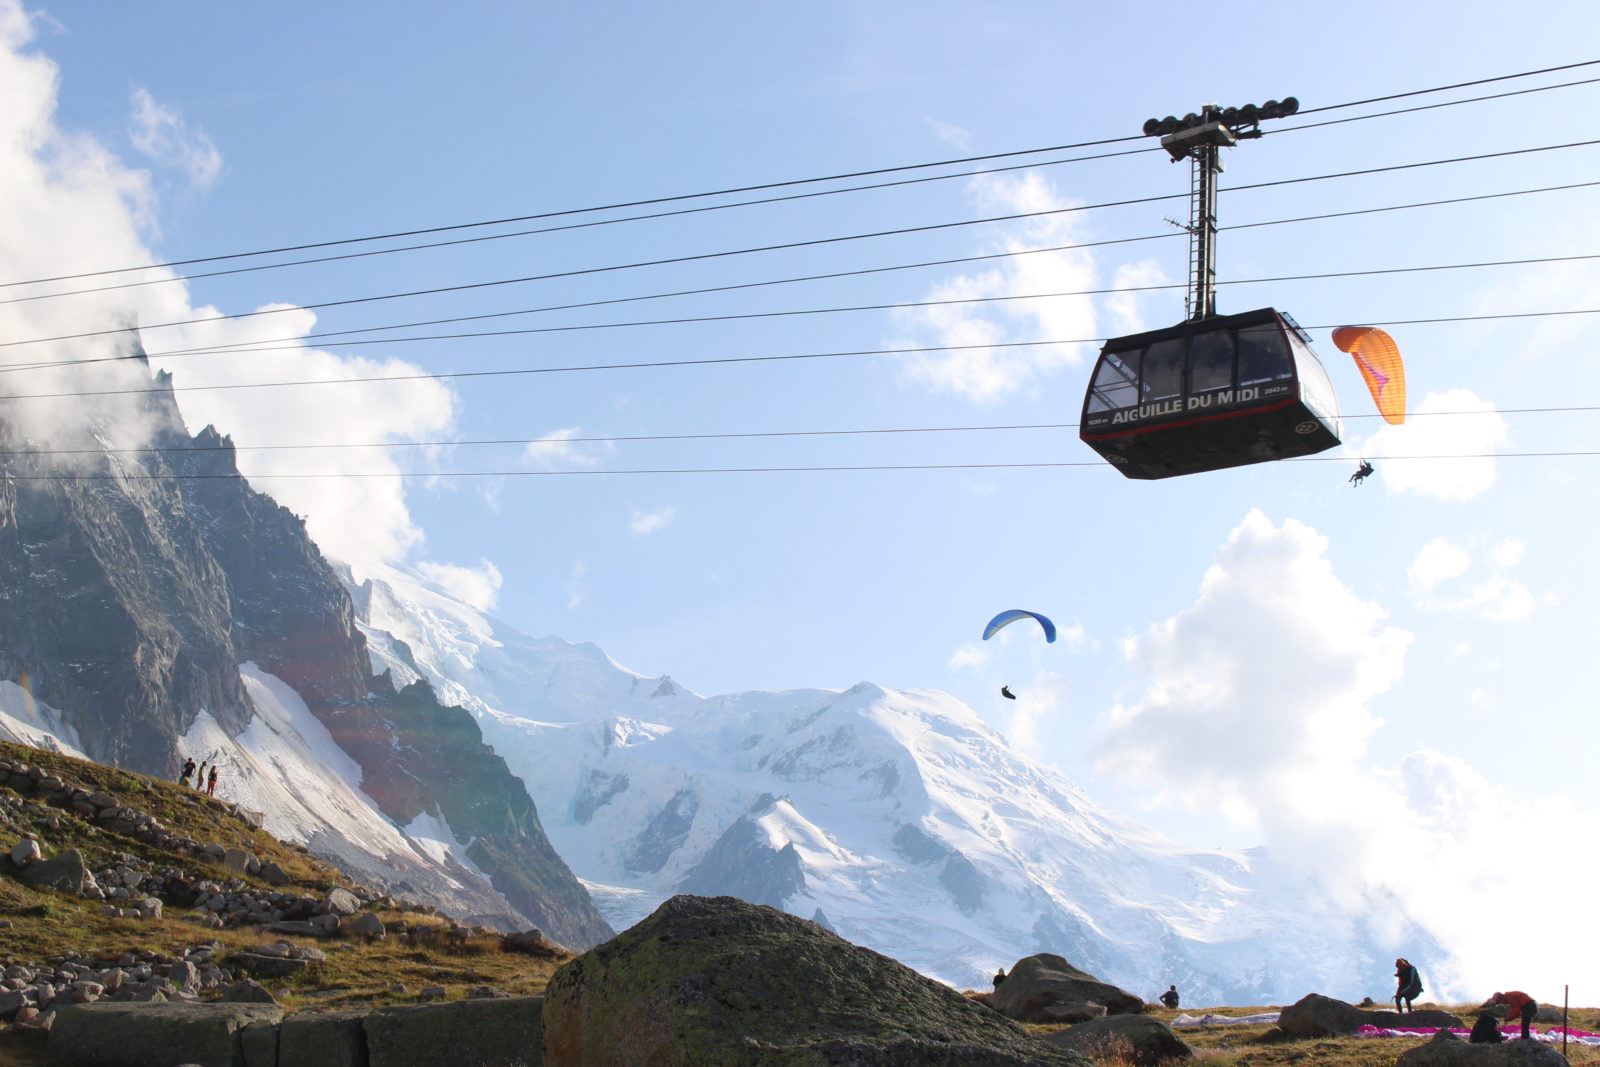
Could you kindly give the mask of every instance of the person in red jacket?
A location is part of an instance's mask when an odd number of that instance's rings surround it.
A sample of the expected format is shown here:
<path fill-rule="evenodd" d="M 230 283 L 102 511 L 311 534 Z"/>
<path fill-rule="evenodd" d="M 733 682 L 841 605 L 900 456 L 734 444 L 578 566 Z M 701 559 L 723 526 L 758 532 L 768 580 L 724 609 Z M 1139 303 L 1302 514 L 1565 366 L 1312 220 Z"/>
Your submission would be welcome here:
<path fill-rule="evenodd" d="M 1510 1022 L 1515 1018 L 1520 1017 L 1522 1039 L 1526 1040 L 1530 1038 L 1529 1026 L 1538 1010 L 1537 1002 L 1523 992 L 1514 990 L 1505 992 L 1496 992 L 1490 999 L 1490 1004 L 1502 1004 L 1506 1006 L 1506 1022 Z"/>

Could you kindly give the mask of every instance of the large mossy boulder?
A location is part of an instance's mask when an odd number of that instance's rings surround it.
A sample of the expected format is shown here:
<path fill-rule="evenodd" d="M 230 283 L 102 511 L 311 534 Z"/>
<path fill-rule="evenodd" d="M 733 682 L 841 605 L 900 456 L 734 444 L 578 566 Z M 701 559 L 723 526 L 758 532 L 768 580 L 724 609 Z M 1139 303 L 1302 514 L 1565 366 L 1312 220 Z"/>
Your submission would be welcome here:
<path fill-rule="evenodd" d="M 81 1067 L 171 1067 L 175 1064 L 230 1065 L 242 1060 L 241 1032 L 254 1023 L 276 1024 L 283 1016 L 282 1009 L 272 1005 L 172 1003 L 148 1004 L 101 1002 L 73 1006 L 59 1013 L 48 1035 L 49 1062 Z"/>
<path fill-rule="evenodd" d="M 1074 966 L 1061 956 L 1050 953 L 1040 953 L 1018 961 L 1004 980 L 988 998 L 989 1005 L 1012 1019 L 1040 1023 L 1058 1021 L 1049 1009 L 1055 1006 L 1087 1002 L 1105 1006 L 1108 1015 L 1133 1014 L 1143 1012 L 1143 1002 L 1139 997 L 1100 980 Z"/>
<path fill-rule="evenodd" d="M 866 1067 L 951 1067 L 984 1064 L 993 1067 L 1090 1067 L 1080 1055 L 1051 1047 L 993 1011 L 887 957 L 848 942 L 816 923 L 734 897 L 674 896 L 642 922 L 558 969 L 547 987 L 544 1020 L 545 1062 L 553 1067 L 799 1067 L 850 1064 Z"/>
<path fill-rule="evenodd" d="M 1470 1044 L 1446 1030 L 1440 1030 L 1432 1039 L 1401 1054 L 1396 1061 L 1396 1067 L 1566 1067 L 1567 1059 L 1556 1049 L 1536 1041 L 1510 1040 L 1503 1043 Z"/>
<path fill-rule="evenodd" d="M 1195 1059 L 1193 1049 L 1172 1031 L 1166 1023 L 1151 1016 L 1122 1014 L 1095 1019 L 1047 1035 L 1044 1040 L 1056 1046 L 1081 1053 L 1099 1063 L 1121 1062 L 1128 1057 L 1138 1067 L 1154 1067 L 1158 1064 Z M 1126 1046 L 1126 1058 L 1119 1046 Z"/>
<path fill-rule="evenodd" d="M 1438 1010 L 1418 1010 L 1402 1014 L 1390 1011 L 1366 1011 L 1351 1004 L 1318 994 L 1308 994 L 1299 1001 L 1281 1010 L 1278 1023 L 1279 1029 L 1289 1038 L 1307 1038 L 1353 1034 L 1365 1024 L 1381 1028 L 1411 1028 L 1464 1027 L 1463 1020 L 1451 1013 Z"/>

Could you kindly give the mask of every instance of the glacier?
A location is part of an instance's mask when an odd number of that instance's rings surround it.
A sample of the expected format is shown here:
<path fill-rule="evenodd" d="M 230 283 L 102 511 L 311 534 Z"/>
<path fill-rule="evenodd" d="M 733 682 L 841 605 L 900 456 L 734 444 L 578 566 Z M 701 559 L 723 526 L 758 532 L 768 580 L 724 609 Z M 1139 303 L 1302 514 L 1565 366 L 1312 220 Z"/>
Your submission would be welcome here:
<path fill-rule="evenodd" d="M 1044 950 L 1148 999 L 1175 982 L 1188 1003 L 1251 1005 L 1289 1002 L 1312 990 L 1354 997 L 1388 982 L 1388 959 L 1432 940 L 1382 897 L 1334 900 L 1302 877 L 1288 875 L 1264 852 L 1191 849 L 1096 804 L 1069 779 L 1020 753 L 966 705 L 941 691 L 887 689 L 865 681 L 846 690 L 808 689 L 701 696 L 665 677 L 647 678 L 623 668 L 594 645 L 524 634 L 402 567 L 373 567 L 358 580 L 343 568 L 377 674 L 388 669 L 396 687 L 421 678 L 475 716 L 486 740 L 525 783 L 551 841 L 612 927 L 626 928 L 676 892 L 734 895 L 822 922 L 843 936 L 959 988 L 985 988 L 995 968 Z"/>

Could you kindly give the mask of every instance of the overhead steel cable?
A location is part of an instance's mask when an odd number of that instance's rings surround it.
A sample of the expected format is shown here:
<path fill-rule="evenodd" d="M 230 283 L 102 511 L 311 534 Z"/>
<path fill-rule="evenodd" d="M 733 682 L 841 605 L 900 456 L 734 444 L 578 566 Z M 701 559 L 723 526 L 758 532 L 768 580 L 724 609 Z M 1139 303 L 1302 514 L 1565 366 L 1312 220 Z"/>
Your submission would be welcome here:
<path fill-rule="evenodd" d="M 365 251 L 315 257 L 92 287 L 0 299 L 0 305 L 99 293 L 153 285 L 186 282 L 245 273 L 334 262 L 546 234 L 807 199 L 1063 165 L 1163 151 L 1157 146 L 1051 160 L 1038 160 L 1006 166 L 859 185 L 589 221 Z M 1263 133 L 1286 133 L 1475 103 L 1571 87 L 1600 83 L 1600 77 L 1424 105 L 1390 111 L 1276 128 Z M 0 288 L 40 284 L 59 279 L 45 279 L 37 281 L 0 283 Z M 157 269 L 152 267 L 123 270 Z"/>
<path fill-rule="evenodd" d="M 87 481 L 152 482 L 222 480 L 327 479 L 380 479 L 397 480 L 457 478 L 508 478 L 643 475 L 871 472 L 934 470 L 991 470 L 1099 467 L 1109 473 L 1116 470 L 1101 459 L 1077 461 L 1059 461 L 966 463 L 658 468 L 546 470 L 515 469 L 476 471 L 389 471 L 261 473 L 246 475 L 235 473 L 189 473 L 141 474 L 122 472 L 104 474 L 72 473 L 42 475 L 8 474 L 10 480 L 20 482 Z M 1384 463 L 1418 461 L 1525 458 L 1563 458 L 1600 456 L 1600 450 L 1564 450 L 1560 451 L 1483 453 L 1444 453 L 1424 455 L 1369 457 Z M 1351 463 L 1351 456 L 1304 456 L 1276 461 L 1285 463 L 1324 462 Z"/>
<path fill-rule="evenodd" d="M 926 268 L 975 263 L 1007 258 L 1184 237 L 1178 230 L 1158 234 L 1002 252 L 803 276 L 549 306 L 418 321 L 408 323 L 330 331 L 319 331 L 292 337 L 239 342 L 186 349 L 169 349 L 156 353 L 163 357 L 197 354 L 230 354 L 236 352 L 288 351 L 305 347 L 304 342 L 362 334 L 506 318 L 556 311 L 723 292 Z M 1600 186 L 1600 181 L 1594 181 L 1354 210 L 1223 226 L 1219 230 L 1247 229 L 1372 214 Z M 0 364 L 0 370 L 68 365 L 49 363 Z M 483 335 L 465 333 L 444 335 L 444 339 L 463 339 Z M 76 363 L 103 362 L 126 358 L 121 356 L 71 362 Z M 297 342 L 276 347 L 264 347 L 277 341 Z"/>
<path fill-rule="evenodd" d="M 626 443 L 815 438 L 854 436 L 947 433 L 1077 430 L 1079 422 L 1065 423 L 858 428 L 823 430 L 724 432 L 714 433 L 625 435 L 460 440 L 341 442 L 274 444 L 235 444 L 59 449 L 0 449 L 0 457 L 20 457 L 80 455 L 148 455 L 169 454 L 188 455 L 217 452 L 413 448 L 493 447 L 593 443 Z M 1600 411 L 1600 405 L 1576 405 L 1568 406 L 1439 411 L 1406 411 L 1406 419 L 1459 416 L 1568 413 Z M 1341 420 L 1385 418 L 1380 412 L 1342 413 Z"/>
<path fill-rule="evenodd" d="M 326 342 L 324 348 L 387 345 L 410 342 L 518 336 L 598 330 L 883 311 L 898 311 L 922 308 L 1162 291 L 1187 288 L 1187 283 L 1164 283 L 1044 293 L 1002 295 L 819 308 L 737 313 L 606 323 L 592 323 L 433 335 Z M 1217 281 L 1218 286 L 1304 281 L 1391 274 L 1576 261 L 1600 258 L 1600 253 L 1568 256 L 1417 267 L 1388 268 Z M 296 349 L 300 345 L 278 347 L 242 346 L 225 349 L 207 348 L 153 353 L 163 358 L 197 354 L 242 355 Z M 558 310 L 651 298 L 637 297 L 536 310 Z M 10 368 L 0 364 L 0 369 L 39 369 L 52 365 L 35 363 Z M 128 356 L 104 357 L 106 361 L 126 360 Z"/>
<path fill-rule="evenodd" d="M 1030 149 L 961 157 L 925 163 L 843 172 L 830 175 L 732 187 L 704 192 L 656 197 L 466 223 L 412 229 L 367 236 L 311 242 L 250 251 L 184 259 L 0 283 L 0 288 L 103 277 L 146 270 L 162 269 L 373 242 L 601 212 L 798 186 L 966 164 L 1060 151 L 1142 141 L 1143 136 L 1124 136 Z M 1598 59 L 1473 80 L 1308 109 L 1298 113 L 1306 115 L 1599 65 Z M 1558 84 L 1519 92 L 1527 92 L 1566 87 Z"/>
<path fill-rule="evenodd" d="M 1183 192 L 1076 206 L 830 237 L 618 264 L 386 294 L 265 309 L 234 314 L 142 325 L 141 331 L 255 318 L 264 316 L 446 294 L 649 267 L 675 265 L 774 251 L 781 251 L 1036 218 L 1177 199 L 1188 199 L 1189 193 Z M 1228 187 L 1225 191 L 1235 192 L 1524 155 L 1598 145 L 1600 140 L 1588 140 L 1421 162 L 1360 169 L 1329 174 L 1275 180 Z M 2 348 L 124 334 L 126 327 L 0 342 Z"/>
<path fill-rule="evenodd" d="M 599 371 L 650 369 L 676 367 L 774 363 L 856 357 L 905 356 L 929 353 L 1102 343 L 1110 338 L 1095 337 L 958 345 L 821 352 L 780 355 L 719 357 L 472 371 L 427 372 L 412 374 L 188 386 L 170 386 L 93 390 L 75 390 L 50 393 L 0 395 L 0 403 L 20 400 L 65 399 L 118 395 L 138 395 L 163 392 L 200 392 L 335 385 L 359 385 L 408 381 L 453 380 Z M 1376 326 L 1420 325 L 1600 314 L 1600 308 L 1377 321 L 1363 320 L 1363 325 Z M 1334 329 L 1347 323 L 1304 326 L 1306 330 Z"/>

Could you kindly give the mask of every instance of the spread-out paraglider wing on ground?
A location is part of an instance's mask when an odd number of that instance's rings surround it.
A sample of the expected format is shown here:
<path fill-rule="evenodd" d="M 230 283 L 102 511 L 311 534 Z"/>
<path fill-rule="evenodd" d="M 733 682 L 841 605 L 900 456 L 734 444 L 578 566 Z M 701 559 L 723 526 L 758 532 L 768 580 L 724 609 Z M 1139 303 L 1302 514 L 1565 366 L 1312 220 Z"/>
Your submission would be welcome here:
<path fill-rule="evenodd" d="M 1383 418 L 1390 424 L 1398 425 L 1404 422 L 1406 401 L 1405 371 L 1398 346 L 1384 330 L 1373 327 L 1341 327 L 1333 330 L 1332 339 L 1337 347 L 1352 355 Z"/>
<path fill-rule="evenodd" d="M 1001 629 L 1021 619 L 1030 618 L 1036 620 L 1043 629 L 1047 642 L 1054 642 L 1056 638 L 1056 628 L 1053 622 L 1045 616 L 1029 611 L 1018 609 L 1011 609 L 998 614 L 985 626 L 982 639 L 987 640 Z"/>

